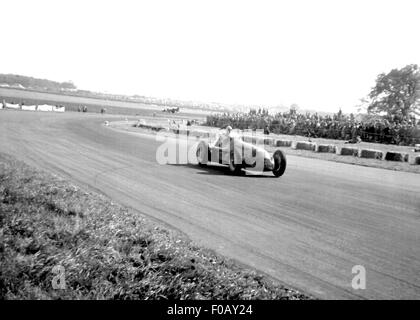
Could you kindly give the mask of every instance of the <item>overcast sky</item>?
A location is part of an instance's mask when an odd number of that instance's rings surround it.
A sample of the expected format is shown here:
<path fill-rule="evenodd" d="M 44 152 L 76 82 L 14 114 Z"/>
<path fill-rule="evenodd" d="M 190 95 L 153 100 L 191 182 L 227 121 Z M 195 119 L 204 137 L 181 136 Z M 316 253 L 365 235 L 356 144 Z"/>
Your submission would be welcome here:
<path fill-rule="evenodd" d="M 1 36 L 0 73 L 14 73 L 61 81 L 72 80 L 81 89 L 161 97 L 235 103 L 275 105 L 296 103 L 303 108 L 334 111 L 341 107 L 347 112 L 355 111 L 354 106 L 369 92 L 378 74 L 413 63 L 420 64 L 420 28 L 419 22 L 420 0 L 310 1 L 214 1 L 155 1 L 89 1 L 41 1 L 2 0 L 0 7 Z"/>

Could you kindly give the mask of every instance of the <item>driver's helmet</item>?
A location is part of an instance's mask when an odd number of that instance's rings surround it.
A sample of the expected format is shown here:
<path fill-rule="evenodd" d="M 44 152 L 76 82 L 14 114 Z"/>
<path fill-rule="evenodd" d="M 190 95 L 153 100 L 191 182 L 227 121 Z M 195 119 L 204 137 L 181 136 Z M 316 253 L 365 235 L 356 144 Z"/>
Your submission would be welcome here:
<path fill-rule="evenodd" d="M 226 132 L 228 136 L 231 132 L 232 130 L 232 127 L 231 126 L 227 126 L 226 128 Z"/>

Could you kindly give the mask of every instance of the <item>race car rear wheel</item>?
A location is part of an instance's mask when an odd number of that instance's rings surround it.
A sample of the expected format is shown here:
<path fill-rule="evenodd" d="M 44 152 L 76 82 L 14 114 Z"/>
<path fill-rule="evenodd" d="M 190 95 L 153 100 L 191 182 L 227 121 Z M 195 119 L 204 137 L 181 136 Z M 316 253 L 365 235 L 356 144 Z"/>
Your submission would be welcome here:
<path fill-rule="evenodd" d="M 279 150 L 276 150 L 273 155 L 274 163 L 274 168 L 272 172 L 273 172 L 274 176 L 279 177 L 283 175 L 285 171 L 287 163 L 286 157 L 283 151 Z"/>
<path fill-rule="evenodd" d="M 208 144 L 203 141 L 201 141 L 197 147 L 196 155 L 198 164 L 201 166 L 206 166 L 208 161 Z"/>

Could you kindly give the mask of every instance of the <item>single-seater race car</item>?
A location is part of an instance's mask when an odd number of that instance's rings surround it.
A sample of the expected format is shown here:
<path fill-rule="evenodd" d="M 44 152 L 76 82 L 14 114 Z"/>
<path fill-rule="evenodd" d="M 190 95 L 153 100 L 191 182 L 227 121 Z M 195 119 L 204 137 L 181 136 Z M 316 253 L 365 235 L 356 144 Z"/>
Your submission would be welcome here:
<path fill-rule="evenodd" d="M 231 128 L 227 128 L 227 133 L 219 136 L 217 140 L 213 143 L 203 140 L 199 142 L 196 153 L 197 161 L 200 166 L 205 166 L 209 163 L 216 163 L 228 165 L 230 172 L 234 174 L 240 174 L 243 169 L 252 168 L 251 171 L 272 171 L 275 177 L 279 177 L 283 175 L 285 171 L 287 163 L 286 156 L 282 150 L 277 149 L 272 155 L 264 149 L 264 145 L 260 146 L 249 143 L 243 141 L 240 136 L 231 133 Z"/>

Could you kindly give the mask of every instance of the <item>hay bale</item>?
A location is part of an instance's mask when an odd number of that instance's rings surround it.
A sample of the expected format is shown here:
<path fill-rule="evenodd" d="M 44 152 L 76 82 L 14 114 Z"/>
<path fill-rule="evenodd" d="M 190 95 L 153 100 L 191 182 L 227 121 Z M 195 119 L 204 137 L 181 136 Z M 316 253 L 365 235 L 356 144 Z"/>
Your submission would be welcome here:
<path fill-rule="evenodd" d="M 414 158 L 413 164 L 416 165 L 420 165 L 420 155 L 416 156 Z"/>
<path fill-rule="evenodd" d="M 387 153 L 386 151 L 385 157 L 384 159 L 388 161 L 393 161 L 408 162 L 408 154 L 406 153 L 396 152 L 392 152 L 388 151 Z"/>
<path fill-rule="evenodd" d="M 264 145 L 274 146 L 274 139 L 272 138 L 264 138 Z"/>
<path fill-rule="evenodd" d="M 358 156 L 358 152 L 359 152 L 358 148 L 346 147 L 342 147 L 339 153 L 340 155 L 347 156 Z"/>
<path fill-rule="evenodd" d="M 301 141 L 295 142 L 294 149 L 300 150 L 304 150 L 315 151 L 316 147 L 316 144 L 311 142 Z"/>
<path fill-rule="evenodd" d="M 252 143 L 253 139 L 253 137 L 251 136 L 243 136 L 243 141 L 248 143 Z"/>
<path fill-rule="evenodd" d="M 194 131 L 196 137 L 209 137 L 209 133 L 208 132 L 196 130 L 197 131 Z"/>
<path fill-rule="evenodd" d="M 256 138 L 253 136 L 244 135 L 243 137 L 242 135 L 242 140 L 245 142 L 253 144 L 257 143 L 256 142 Z"/>
<path fill-rule="evenodd" d="M 148 129 L 154 131 L 160 131 L 165 129 L 165 128 L 158 126 L 142 123 L 137 123 L 132 126 L 144 129 Z"/>
<path fill-rule="evenodd" d="M 19 104 L 5 103 L 5 108 L 8 109 L 20 109 L 20 105 Z"/>
<path fill-rule="evenodd" d="M 181 129 L 179 131 L 179 135 L 187 135 L 188 131 L 189 130 Z"/>
<path fill-rule="evenodd" d="M 61 106 L 53 106 L 53 112 L 65 112 L 65 107 L 63 106 L 59 107 Z M 101 112 L 103 110 L 102 108 Z"/>
<path fill-rule="evenodd" d="M 264 141 L 265 143 L 265 138 L 255 138 L 255 144 L 263 145 L 265 144 Z"/>
<path fill-rule="evenodd" d="M 201 137 L 202 133 L 198 131 L 194 130 L 190 130 L 189 133 L 190 136 L 199 137 Z"/>
<path fill-rule="evenodd" d="M 34 105 L 22 105 L 21 109 L 25 111 L 36 111 L 36 106 Z"/>
<path fill-rule="evenodd" d="M 51 112 L 53 111 L 53 107 L 54 106 L 45 104 L 43 105 L 38 105 L 38 106 L 37 110 L 40 111 L 47 112 Z"/>
<path fill-rule="evenodd" d="M 362 158 L 375 159 L 382 160 L 383 156 L 383 152 L 378 150 L 368 149 L 361 149 L 360 152 L 359 157 Z"/>
<path fill-rule="evenodd" d="M 336 153 L 336 149 L 337 149 L 335 145 L 327 144 L 319 144 L 316 149 L 315 151 L 317 152 L 324 153 Z"/>
<path fill-rule="evenodd" d="M 291 147 L 292 145 L 292 141 L 290 140 L 275 140 L 274 143 L 275 146 L 280 147 Z"/>

